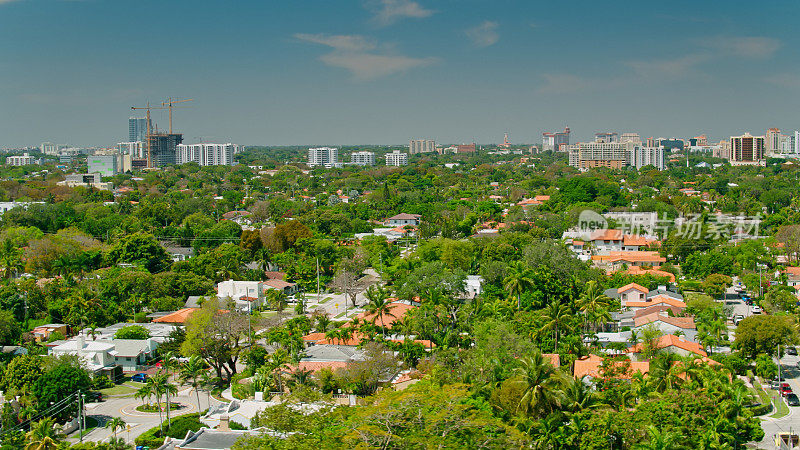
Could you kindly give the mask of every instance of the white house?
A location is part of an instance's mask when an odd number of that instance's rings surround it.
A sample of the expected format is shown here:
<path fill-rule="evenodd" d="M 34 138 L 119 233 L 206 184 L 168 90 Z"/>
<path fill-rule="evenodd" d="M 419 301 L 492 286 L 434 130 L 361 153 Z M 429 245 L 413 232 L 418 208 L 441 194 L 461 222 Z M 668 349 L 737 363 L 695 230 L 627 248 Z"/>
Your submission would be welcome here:
<path fill-rule="evenodd" d="M 100 372 L 106 370 L 113 370 L 116 364 L 115 359 L 112 353 L 115 348 L 113 343 L 106 341 L 87 341 L 82 334 L 74 338 L 63 342 L 49 349 L 49 354 L 56 356 L 65 355 L 78 355 L 85 363 L 88 370 L 95 372 Z"/>
<path fill-rule="evenodd" d="M 264 299 L 264 292 L 267 287 L 264 283 L 259 281 L 242 281 L 228 280 L 219 283 L 217 296 L 221 299 L 229 298 L 235 301 L 237 309 L 246 311 L 260 307 Z"/>
<path fill-rule="evenodd" d="M 131 372 L 141 370 L 147 359 L 152 358 L 155 354 L 158 343 L 152 337 L 145 340 L 121 339 L 115 339 L 111 341 L 96 341 L 99 342 L 109 342 L 114 346 L 114 350 L 110 352 L 114 357 L 115 363 L 122 367 L 123 371 Z"/>
<path fill-rule="evenodd" d="M 478 275 L 468 275 L 465 281 L 465 297 L 470 299 L 474 298 L 482 293 L 482 285 L 483 279 Z"/>
<path fill-rule="evenodd" d="M 386 223 L 388 226 L 395 227 L 401 227 L 407 225 L 419 226 L 421 219 L 421 215 L 415 214 L 411 214 L 401 213 L 389 218 Z"/>

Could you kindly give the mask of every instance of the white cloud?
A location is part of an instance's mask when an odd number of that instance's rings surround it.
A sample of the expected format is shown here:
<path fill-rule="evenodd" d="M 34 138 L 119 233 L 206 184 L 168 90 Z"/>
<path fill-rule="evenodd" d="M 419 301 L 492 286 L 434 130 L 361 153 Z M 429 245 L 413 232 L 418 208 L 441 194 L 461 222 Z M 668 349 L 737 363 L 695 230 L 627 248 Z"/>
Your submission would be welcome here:
<path fill-rule="evenodd" d="M 498 23 L 491 21 L 486 21 L 475 27 L 467 29 L 465 33 L 475 46 L 482 48 L 488 47 L 498 42 L 500 37 L 497 31 Z"/>
<path fill-rule="evenodd" d="M 320 60 L 328 66 L 346 69 L 358 80 L 371 80 L 406 71 L 418 67 L 426 66 L 436 62 L 436 58 L 416 58 L 393 53 L 385 46 L 380 47 L 373 41 L 359 35 L 339 35 L 307 34 L 299 33 L 294 35 L 295 38 L 302 41 L 326 46 L 332 49 L 329 53 L 321 56 Z"/>
<path fill-rule="evenodd" d="M 294 35 L 295 38 L 303 41 L 327 46 L 339 51 L 360 51 L 371 50 L 376 47 L 375 43 L 368 40 L 362 36 L 358 35 L 336 35 L 314 34 L 298 33 Z"/>
<path fill-rule="evenodd" d="M 321 56 L 320 60 L 331 66 L 343 68 L 351 72 L 356 79 L 363 80 L 370 80 L 400 72 L 403 72 L 416 67 L 420 67 L 432 64 L 436 62 L 435 58 L 415 58 L 399 55 L 388 55 L 369 53 L 339 53 L 336 52 Z"/>
<path fill-rule="evenodd" d="M 366 7 L 372 11 L 374 15 L 374 21 L 381 25 L 385 26 L 390 25 L 400 20 L 408 18 L 418 18 L 416 19 L 426 18 L 432 15 L 434 11 L 425 8 L 415 1 L 409 0 L 367 0 Z"/>
<path fill-rule="evenodd" d="M 753 36 L 749 37 L 716 36 L 702 41 L 701 45 L 714 51 L 727 55 L 757 59 L 765 59 L 774 55 L 781 45 L 780 41 L 773 38 Z"/>

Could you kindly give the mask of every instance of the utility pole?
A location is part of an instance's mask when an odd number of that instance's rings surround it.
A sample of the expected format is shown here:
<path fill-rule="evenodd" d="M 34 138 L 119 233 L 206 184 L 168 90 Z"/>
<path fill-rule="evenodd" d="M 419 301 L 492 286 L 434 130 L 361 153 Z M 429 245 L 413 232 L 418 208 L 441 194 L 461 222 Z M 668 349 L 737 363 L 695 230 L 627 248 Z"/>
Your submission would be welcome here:
<path fill-rule="evenodd" d="M 317 280 L 317 301 L 319 304 L 320 298 L 320 271 L 319 262 L 319 258 L 317 255 L 316 260 Z"/>
<path fill-rule="evenodd" d="M 83 442 L 83 423 L 81 415 L 82 415 L 81 398 L 81 393 L 79 390 L 77 394 L 77 399 L 78 409 L 77 416 L 79 428 L 79 436 L 80 442 Z"/>

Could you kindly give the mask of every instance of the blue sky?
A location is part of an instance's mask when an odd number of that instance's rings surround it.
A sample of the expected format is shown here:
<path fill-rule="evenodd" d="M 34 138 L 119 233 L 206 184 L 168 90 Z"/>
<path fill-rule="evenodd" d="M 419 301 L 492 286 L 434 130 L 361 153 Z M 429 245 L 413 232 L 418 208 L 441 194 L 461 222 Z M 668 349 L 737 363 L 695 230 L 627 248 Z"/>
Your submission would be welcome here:
<path fill-rule="evenodd" d="M 168 96 L 196 99 L 175 113 L 175 127 L 189 141 L 231 141 L 244 144 L 283 145 L 403 143 L 412 138 L 432 138 L 444 143 L 499 142 L 507 130 L 513 142 L 539 143 L 543 132 L 571 126 L 575 139 L 587 139 L 596 131 L 638 132 L 643 136 L 693 136 L 704 132 L 715 140 L 746 131 L 761 133 L 773 125 L 789 131 L 800 127 L 796 97 L 800 92 L 800 44 L 796 27 L 800 1 L 704 1 L 636 2 L 631 1 L 325 0 L 313 1 L 109 0 L 0 0 L 0 147 L 36 145 L 46 140 L 63 144 L 106 146 L 126 139 L 129 106 L 160 102 Z M 153 113 L 160 127 L 168 126 L 165 112 Z"/>

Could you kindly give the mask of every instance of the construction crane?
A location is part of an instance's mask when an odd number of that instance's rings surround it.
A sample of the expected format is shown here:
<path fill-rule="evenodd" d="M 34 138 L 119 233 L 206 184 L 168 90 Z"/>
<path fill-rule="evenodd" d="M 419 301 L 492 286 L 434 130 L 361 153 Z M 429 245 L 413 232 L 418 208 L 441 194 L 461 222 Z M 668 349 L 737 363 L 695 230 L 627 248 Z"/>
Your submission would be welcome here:
<path fill-rule="evenodd" d="M 151 107 L 149 101 L 146 107 L 131 107 L 132 110 L 146 110 L 147 132 L 146 141 L 147 139 L 147 167 L 152 168 L 151 141 L 150 136 L 152 135 L 151 122 L 151 109 L 169 109 L 166 107 Z"/>
<path fill-rule="evenodd" d="M 178 103 L 189 102 L 194 100 L 192 99 L 182 99 L 180 100 L 169 97 L 166 102 L 162 102 L 162 107 L 166 107 L 169 111 L 169 133 L 172 134 L 172 117 L 173 105 Z"/>

